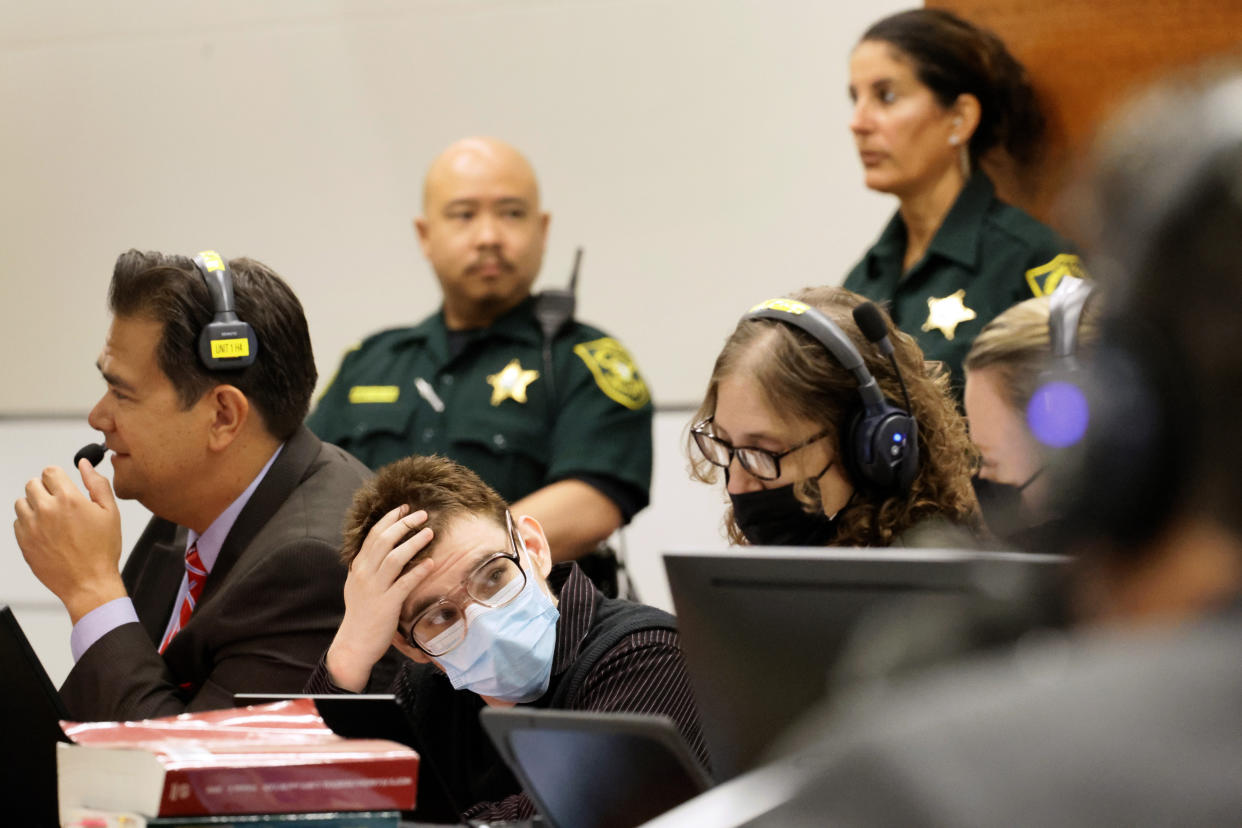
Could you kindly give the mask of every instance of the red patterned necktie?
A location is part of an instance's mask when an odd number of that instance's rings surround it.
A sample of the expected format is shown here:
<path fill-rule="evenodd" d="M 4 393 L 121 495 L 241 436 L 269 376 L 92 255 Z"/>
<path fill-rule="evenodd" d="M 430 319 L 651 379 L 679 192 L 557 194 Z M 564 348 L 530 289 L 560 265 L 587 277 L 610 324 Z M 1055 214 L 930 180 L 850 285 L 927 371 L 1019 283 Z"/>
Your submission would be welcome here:
<path fill-rule="evenodd" d="M 196 541 L 186 552 L 185 561 L 188 583 L 188 590 L 177 611 L 175 622 L 169 630 L 161 643 L 159 650 L 162 653 L 176 634 L 188 621 L 194 609 L 201 594 L 207 575 L 206 571 L 197 549 Z"/>

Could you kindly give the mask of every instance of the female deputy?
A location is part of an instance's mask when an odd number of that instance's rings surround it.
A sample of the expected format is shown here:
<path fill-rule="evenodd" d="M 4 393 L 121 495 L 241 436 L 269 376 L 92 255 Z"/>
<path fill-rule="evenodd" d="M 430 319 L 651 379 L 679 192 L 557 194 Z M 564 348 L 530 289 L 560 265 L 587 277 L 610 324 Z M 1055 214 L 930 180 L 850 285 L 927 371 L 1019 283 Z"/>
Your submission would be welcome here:
<path fill-rule="evenodd" d="M 893 322 L 916 338 L 926 358 L 944 361 L 951 372 L 955 393 L 960 393 L 962 360 L 975 336 L 995 315 L 1022 299 L 1050 294 L 1064 274 L 1079 275 L 1079 261 L 1065 241 L 1028 214 L 996 199 L 992 182 L 977 165 L 992 148 L 1001 146 L 1019 163 L 1033 159 L 1045 125 L 1024 70 L 995 35 L 940 9 L 915 9 L 884 18 L 870 27 L 850 56 L 850 90 L 854 110 L 850 123 L 869 188 L 898 196 L 899 208 L 876 242 L 846 278 L 844 286 L 878 302 L 887 302 Z"/>
<path fill-rule="evenodd" d="M 965 360 L 965 406 L 971 439 L 980 453 L 981 463 L 975 486 L 984 520 L 995 535 L 1023 548 L 1037 548 L 1053 524 L 1051 475 L 1045 473 L 1051 452 L 1078 441 L 1087 425 L 1081 397 L 1075 398 L 1074 382 L 1081 346 L 1093 344 L 1096 338 L 1093 309 L 1085 304 L 1092 291 L 1087 283 L 1066 284 L 1053 296 L 1026 300 L 1001 313 L 978 334 Z"/>
<path fill-rule="evenodd" d="M 864 298 L 838 287 L 804 289 L 790 300 L 772 300 L 759 308 L 780 308 L 764 319 L 753 310 L 740 321 L 717 358 L 707 391 L 692 427 L 689 448 L 693 478 L 713 484 L 721 467 L 731 505 L 725 520 L 731 542 L 761 545 L 908 546 L 970 546 L 977 523 L 976 500 L 969 482 L 974 456 L 963 422 L 947 392 L 947 377 L 939 366 L 927 365 L 912 338 L 896 330 L 873 306 L 875 325 L 869 342 L 851 315 Z M 866 460 L 888 452 L 858 454 L 863 438 L 860 415 L 865 397 L 858 370 L 849 370 L 836 354 L 854 350 L 879 387 L 872 401 L 885 400 L 894 410 L 882 420 L 898 428 L 875 432 L 883 446 L 913 450 L 890 469 L 871 466 Z M 796 324 L 808 315 L 800 303 L 822 312 L 840 339 L 831 345 Z M 888 334 L 894 352 L 890 362 L 874 342 Z"/>

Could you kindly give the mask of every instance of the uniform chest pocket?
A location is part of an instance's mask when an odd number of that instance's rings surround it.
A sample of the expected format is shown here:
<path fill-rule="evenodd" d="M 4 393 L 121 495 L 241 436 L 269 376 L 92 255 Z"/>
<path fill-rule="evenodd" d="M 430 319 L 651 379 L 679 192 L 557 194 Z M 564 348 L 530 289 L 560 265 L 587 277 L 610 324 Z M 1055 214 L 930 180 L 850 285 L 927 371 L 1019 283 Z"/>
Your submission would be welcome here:
<path fill-rule="evenodd" d="M 332 429 L 325 429 L 325 438 L 352 453 L 373 470 L 411 453 L 416 449 L 413 437 L 415 408 L 401 403 L 354 403 L 343 408 L 339 421 L 334 423 Z"/>
<path fill-rule="evenodd" d="M 451 458 L 472 469 L 508 501 L 519 499 L 546 484 L 546 473 L 550 463 L 551 443 L 547 425 L 536 421 L 482 417 L 476 414 L 450 417 L 444 428 Z"/>
<path fill-rule="evenodd" d="M 347 437 L 358 437 L 372 433 L 389 436 L 407 434 L 411 427 L 415 407 L 401 403 L 353 403 L 346 408 L 346 425 Z"/>

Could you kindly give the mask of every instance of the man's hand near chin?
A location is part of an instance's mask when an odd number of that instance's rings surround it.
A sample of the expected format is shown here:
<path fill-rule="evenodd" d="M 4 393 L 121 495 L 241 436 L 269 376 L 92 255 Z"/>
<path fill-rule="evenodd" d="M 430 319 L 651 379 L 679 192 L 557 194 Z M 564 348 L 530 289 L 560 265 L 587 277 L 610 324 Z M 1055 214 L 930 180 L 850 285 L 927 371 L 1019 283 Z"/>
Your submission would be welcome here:
<path fill-rule="evenodd" d="M 77 465 L 89 497 L 82 493 L 64 470 L 58 467 L 49 467 L 26 484 L 24 497 L 15 502 L 14 534 L 26 561 L 37 578 L 62 601 L 75 625 L 83 616 L 100 605 L 127 595 L 119 570 L 121 551 L 121 525 L 117 505 L 109 482 L 84 459 Z"/>

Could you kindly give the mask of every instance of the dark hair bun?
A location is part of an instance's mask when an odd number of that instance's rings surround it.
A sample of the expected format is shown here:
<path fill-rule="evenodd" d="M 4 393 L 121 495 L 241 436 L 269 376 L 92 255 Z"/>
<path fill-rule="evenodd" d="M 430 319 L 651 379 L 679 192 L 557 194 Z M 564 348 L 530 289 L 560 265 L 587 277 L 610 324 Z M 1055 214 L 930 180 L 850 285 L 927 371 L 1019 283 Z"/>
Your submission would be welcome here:
<path fill-rule="evenodd" d="M 951 106 L 961 94 L 972 94 L 980 103 L 980 122 L 971 138 L 970 151 L 973 160 L 977 160 L 999 144 L 1020 163 L 1034 162 L 1042 148 L 1046 122 L 1025 68 L 1015 59 L 998 36 L 947 11 L 938 9 L 914 9 L 892 15 L 875 23 L 864 33 L 862 40 L 882 41 L 894 47 L 912 62 L 919 80 L 932 91 L 943 106 Z"/>

